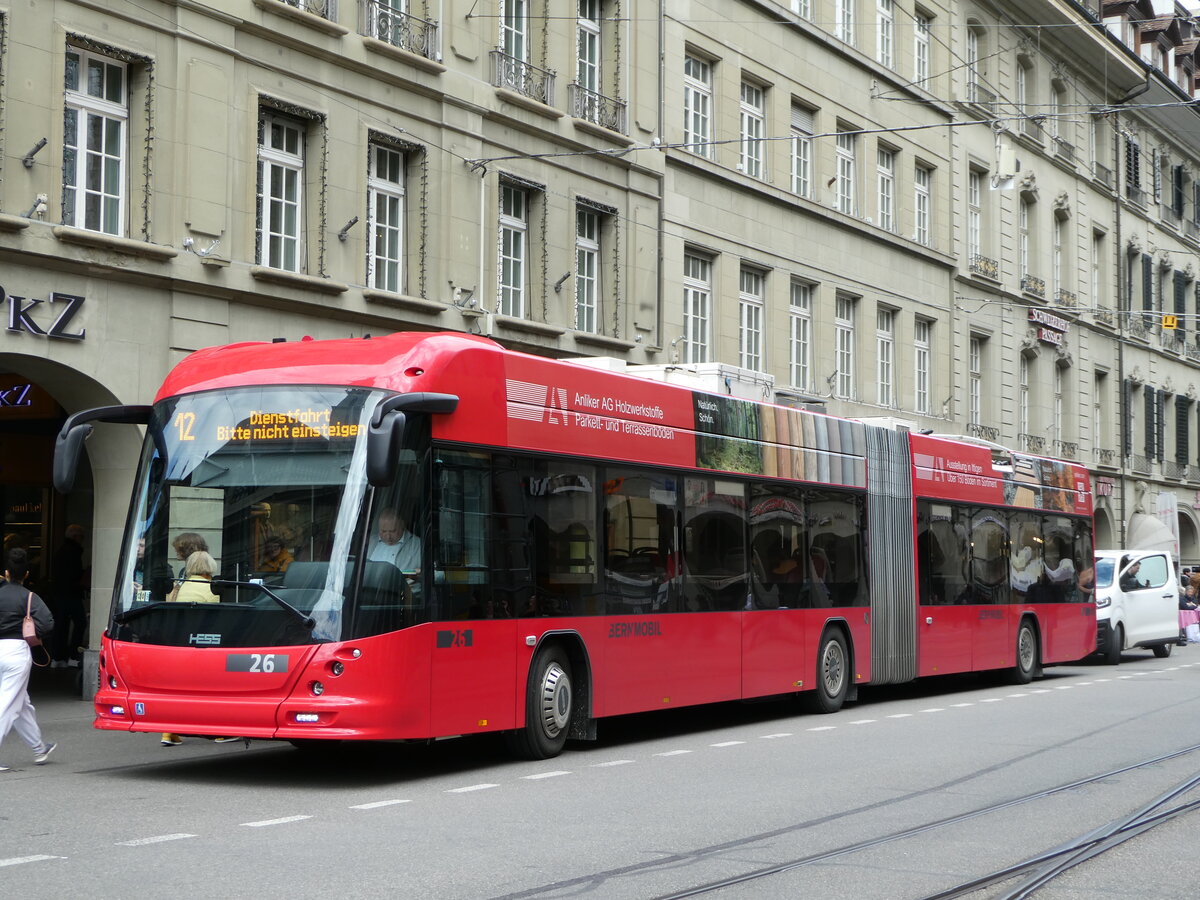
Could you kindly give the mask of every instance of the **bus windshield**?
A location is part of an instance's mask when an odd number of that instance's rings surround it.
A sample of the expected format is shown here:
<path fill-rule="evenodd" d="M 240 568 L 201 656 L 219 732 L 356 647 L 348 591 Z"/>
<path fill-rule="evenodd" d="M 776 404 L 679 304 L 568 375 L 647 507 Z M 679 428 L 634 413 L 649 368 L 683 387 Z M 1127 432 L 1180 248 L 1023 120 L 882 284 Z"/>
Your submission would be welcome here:
<path fill-rule="evenodd" d="M 118 576 L 110 634 L 114 639 L 156 644 L 202 646 L 279 646 L 339 640 L 347 628 L 344 601 L 354 581 L 355 537 L 366 491 L 364 442 L 369 416 L 381 394 L 354 387 L 246 387 L 184 395 L 157 403 L 148 427 Z"/>

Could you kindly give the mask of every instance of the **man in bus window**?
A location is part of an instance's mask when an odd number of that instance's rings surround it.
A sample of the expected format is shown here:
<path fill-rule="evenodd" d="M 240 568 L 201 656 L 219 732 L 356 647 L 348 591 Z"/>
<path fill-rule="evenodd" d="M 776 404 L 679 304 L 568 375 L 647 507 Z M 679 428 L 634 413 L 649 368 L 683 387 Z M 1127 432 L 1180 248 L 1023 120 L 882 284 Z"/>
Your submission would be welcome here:
<path fill-rule="evenodd" d="M 369 561 L 390 563 L 406 575 L 414 578 L 420 575 L 421 557 L 421 546 L 420 539 L 406 529 L 406 523 L 396 510 L 387 509 L 380 513 L 378 524 L 378 536 L 371 549 L 368 556 Z"/>

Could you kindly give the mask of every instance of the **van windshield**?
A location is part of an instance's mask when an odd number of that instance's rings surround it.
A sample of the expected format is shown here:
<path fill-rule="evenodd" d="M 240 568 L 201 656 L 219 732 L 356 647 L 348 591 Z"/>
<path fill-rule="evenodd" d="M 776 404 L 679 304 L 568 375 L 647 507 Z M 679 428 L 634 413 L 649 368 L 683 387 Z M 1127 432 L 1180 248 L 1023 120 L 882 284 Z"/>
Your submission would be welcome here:
<path fill-rule="evenodd" d="M 1108 588 L 1112 585 L 1114 577 L 1115 567 L 1115 560 L 1107 558 L 1097 558 L 1095 568 L 1095 584 L 1098 589 Z"/>

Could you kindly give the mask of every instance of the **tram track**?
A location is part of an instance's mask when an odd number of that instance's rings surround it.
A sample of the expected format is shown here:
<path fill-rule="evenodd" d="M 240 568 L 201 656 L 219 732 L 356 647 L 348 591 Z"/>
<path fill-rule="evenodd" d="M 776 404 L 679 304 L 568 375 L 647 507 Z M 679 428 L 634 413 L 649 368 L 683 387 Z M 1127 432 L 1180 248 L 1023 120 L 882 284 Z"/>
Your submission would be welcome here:
<path fill-rule="evenodd" d="M 1134 812 L 1057 847 L 937 893 L 928 895 L 922 900 L 947 900 L 968 895 L 1023 875 L 1027 877 L 1004 898 L 1011 900 L 1027 897 L 1050 880 L 1077 865 L 1153 827 L 1200 807 L 1200 798 L 1163 811 L 1162 805 L 1200 785 L 1200 774 L 1179 785 Z M 1200 751 L 1200 744 L 1195 744 L 1082 778 L 878 836 L 667 893 L 654 895 L 652 900 L 678 900 L 702 896 L 881 847 L 1117 777 L 1121 775 L 1154 766 Z M 609 880 L 665 871 L 669 867 L 689 864 L 699 859 L 745 847 L 785 831 L 792 832 L 819 824 L 821 820 L 692 851 L 667 855 L 650 862 L 621 867 L 504 895 L 493 900 L 523 900 L 568 890 L 593 888 Z M 864 812 L 860 808 L 847 814 Z"/>

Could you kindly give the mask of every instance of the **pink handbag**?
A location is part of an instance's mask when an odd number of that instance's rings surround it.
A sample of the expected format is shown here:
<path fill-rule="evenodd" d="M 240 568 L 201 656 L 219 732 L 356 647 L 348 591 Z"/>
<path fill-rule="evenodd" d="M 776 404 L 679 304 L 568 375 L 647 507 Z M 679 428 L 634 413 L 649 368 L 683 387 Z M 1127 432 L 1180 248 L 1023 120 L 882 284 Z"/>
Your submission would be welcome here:
<path fill-rule="evenodd" d="M 38 636 L 35 623 L 31 615 L 32 592 L 30 592 L 27 599 L 27 611 L 22 623 L 22 637 L 29 645 L 32 648 L 39 646 L 43 643 Z"/>

